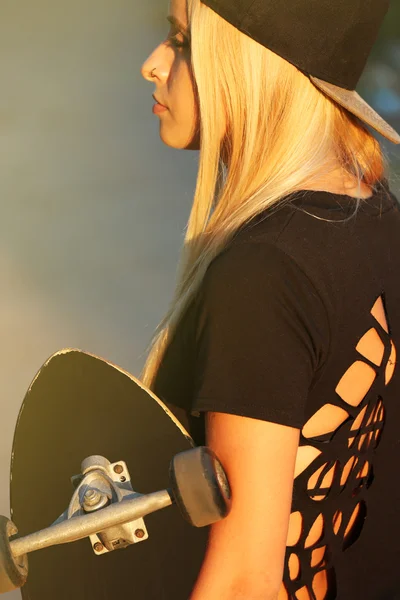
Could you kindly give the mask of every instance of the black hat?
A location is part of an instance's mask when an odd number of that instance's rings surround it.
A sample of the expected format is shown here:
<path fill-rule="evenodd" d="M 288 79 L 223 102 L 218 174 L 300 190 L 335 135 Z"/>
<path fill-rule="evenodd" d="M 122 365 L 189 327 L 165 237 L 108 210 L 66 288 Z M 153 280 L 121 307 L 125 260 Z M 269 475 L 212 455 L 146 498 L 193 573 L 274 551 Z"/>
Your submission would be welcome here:
<path fill-rule="evenodd" d="M 200 0 L 239 30 L 291 63 L 308 75 L 313 84 L 339 104 L 368 124 L 395 144 L 400 144 L 400 135 L 362 99 L 355 90 L 379 31 L 380 27 L 389 7 L 389 0 Z"/>

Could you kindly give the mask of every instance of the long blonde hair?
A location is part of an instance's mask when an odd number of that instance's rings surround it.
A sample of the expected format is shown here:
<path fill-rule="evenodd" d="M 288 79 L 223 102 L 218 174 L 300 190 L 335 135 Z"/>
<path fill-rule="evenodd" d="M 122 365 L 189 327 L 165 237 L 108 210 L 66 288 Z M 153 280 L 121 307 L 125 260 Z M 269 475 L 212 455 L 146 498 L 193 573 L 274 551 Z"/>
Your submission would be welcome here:
<path fill-rule="evenodd" d="M 178 271 L 176 288 L 166 314 L 156 329 L 141 376 L 143 383 L 151 388 L 163 356 L 181 318 L 198 291 L 208 266 L 244 224 L 291 193 L 304 189 L 332 170 L 332 156 L 350 175 L 372 187 L 386 175 L 387 163 L 379 143 L 360 121 L 323 94 L 313 85 L 308 77 L 291 64 L 239 31 L 199 0 L 188 0 L 188 19 L 191 32 L 191 66 L 197 91 L 201 118 L 199 167 L 192 209 L 189 218 Z M 217 133 L 221 130 L 221 122 L 227 125 L 225 141 L 230 159 L 226 169 L 221 157 L 222 141 Z"/>

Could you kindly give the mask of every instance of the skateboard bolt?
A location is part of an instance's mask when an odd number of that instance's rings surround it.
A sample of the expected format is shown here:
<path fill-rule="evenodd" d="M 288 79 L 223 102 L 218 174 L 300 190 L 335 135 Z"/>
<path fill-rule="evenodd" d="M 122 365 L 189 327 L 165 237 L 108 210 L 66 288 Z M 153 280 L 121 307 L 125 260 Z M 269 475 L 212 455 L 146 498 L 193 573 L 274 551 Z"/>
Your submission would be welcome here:
<path fill-rule="evenodd" d="M 84 497 L 84 504 L 88 506 L 93 506 L 98 503 L 101 497 L 101 495 L 98 491 L 93 489 L 90 489 L 85 492 Z"/>
<path fill-rule="evenodd" d="M 135 536 L 139 538 L 143 538 L 145 534 L 144 530 L 142 529 L 139 529 L 135 530 Z"/>
<path fill-rule="evenodd" d="M 104 548 L 103 544 L 102 544 L 99 542 L 98 542 L 94 544 L 94 550 L 97 552 L 101 552 Z"/>
<path fill-rule="evenodd" d="M 126 480 L 127 479 L 123 476 L 121 476 L 120 479 L 121 482 L 125 482 Z"/>
<path fill-rule="evenodd" d="M 118 474 L 121 474 L 123 471 L 123 466 L 118 464 L 114 466 L 114 472 Z"/>

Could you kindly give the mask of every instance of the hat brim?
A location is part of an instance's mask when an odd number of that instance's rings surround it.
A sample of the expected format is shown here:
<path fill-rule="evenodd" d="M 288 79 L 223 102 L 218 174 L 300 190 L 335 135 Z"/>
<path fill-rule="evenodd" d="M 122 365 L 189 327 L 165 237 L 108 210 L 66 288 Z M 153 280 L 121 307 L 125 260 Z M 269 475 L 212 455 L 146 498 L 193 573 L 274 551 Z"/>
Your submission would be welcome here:
<path fill-rule="evenodd" d="M 377 112 L 373 110 L 371 106 L 365 102 L 357 92 L 353 90 L 348 90 L 334 85 L 313 76 L 308 75 L 315 86 L 325 93 L 340 105 L 358 117 L 369 125 L 390 141 L 396 144 L 400 144 L 400 136 Z"/>

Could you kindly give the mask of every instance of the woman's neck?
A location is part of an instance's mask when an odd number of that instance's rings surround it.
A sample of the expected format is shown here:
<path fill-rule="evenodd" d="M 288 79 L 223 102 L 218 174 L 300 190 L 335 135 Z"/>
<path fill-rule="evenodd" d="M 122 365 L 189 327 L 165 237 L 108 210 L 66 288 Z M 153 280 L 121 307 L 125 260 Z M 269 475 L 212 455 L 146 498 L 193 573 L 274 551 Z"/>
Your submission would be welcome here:
<path fill-rule="evenodd" d="M 356 198 L 370 198 L 373 194 L 371 188 L 365 183 L 361 182 L 359 187 L 357 179 L 344 172 L 344 170 L 339 167 L 327 175 L 315 180 L 309 184 L 306 184 L 303 189 L 307 189 L 321 191 L 327 191 L 336 194 L 346 195 Z"/>

